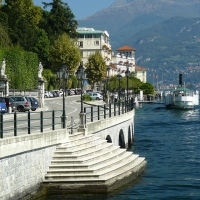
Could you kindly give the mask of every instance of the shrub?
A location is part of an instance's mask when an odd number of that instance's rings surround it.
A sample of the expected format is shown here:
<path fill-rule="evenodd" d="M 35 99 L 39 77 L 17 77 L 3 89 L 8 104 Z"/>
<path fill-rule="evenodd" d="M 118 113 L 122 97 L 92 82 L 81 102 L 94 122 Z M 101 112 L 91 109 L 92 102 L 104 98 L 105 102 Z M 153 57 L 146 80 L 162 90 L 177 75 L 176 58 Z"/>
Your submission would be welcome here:
<path fill-rule="evenodd" d="M 90 95 L 88 94 L 84 94 L 82 97 L 84 101 L 91 101 L 92 99 Z"/>

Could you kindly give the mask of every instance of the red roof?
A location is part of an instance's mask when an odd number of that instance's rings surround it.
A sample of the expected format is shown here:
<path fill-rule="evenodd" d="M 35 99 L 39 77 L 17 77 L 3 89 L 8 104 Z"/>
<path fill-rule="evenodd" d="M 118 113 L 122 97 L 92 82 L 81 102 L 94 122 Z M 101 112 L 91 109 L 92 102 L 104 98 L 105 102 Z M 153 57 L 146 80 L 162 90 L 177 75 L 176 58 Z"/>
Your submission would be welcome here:
<path fill-rule="evenodd" d="M 111 67 L 115 69 L 117 69 L 117 66 L 112 64 L 110 64 Z"/>
<path fill-rule="evenodd" d="M 139 66 L 135 66 L 135 71 L 146 71 L 147 69 Z"/>
<path fill-rule="evenodd" d="M 118 48 L 117 51 L 135 51 L 135 49 L 129 46 L 125 46 Z"/>

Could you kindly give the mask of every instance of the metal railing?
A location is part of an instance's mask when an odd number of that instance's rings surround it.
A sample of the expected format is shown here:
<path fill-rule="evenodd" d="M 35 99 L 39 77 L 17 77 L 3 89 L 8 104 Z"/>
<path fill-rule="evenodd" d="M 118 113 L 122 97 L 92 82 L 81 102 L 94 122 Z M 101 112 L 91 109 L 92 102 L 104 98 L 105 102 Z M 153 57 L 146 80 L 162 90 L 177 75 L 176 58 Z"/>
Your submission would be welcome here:
<path fill-rule="evenodd" d="M 134 106 L 134 101 L 131 97 L 131 99 L 127 100 L 126 99 L 122 102 L 109 103 L 108 105 L 104 104 L 105 105 L 99 105 L 87 107 L 84 107 L 84 113 L 86 113 L 85 118 L 86 123 L 88 122 L 92 122 L 96 120 L 107 119 L 105 118 L 110 118 L 117 115 L 123 114 L 132 110 L 133 110 Z"/>
<path fill-rule="evenodd" d="M 62 110 L 51 110 L 53 111 L 30 112 L 22 112 L 24 113 L 18 112 L 10 113 L 6 114 L 0 113 L 0 139 L 7 138 L 5 137 L 19 136 L 27 134 L 38 133 L 42 133 L 45 131 L 50 130 L 54 131 L 54 130 L 63 128 Z M 129 99 L 128 101 L 121 102 L 117 102 L 113 104 L 109 103 L 108 105 L 100 105 L 96 106 L 84 107 L 84 112 L 86 113 L 85 118 L 86 123 L 108 118 L 118 115 L 123 114 L 133 109 L 134 105 L 133 99 Z M 71 120 L 67 119 L 67 129 L 69 130 L 69 134 L 73 134 L 75 130 L 79 128 L 79 121 L 74 120 L 72 116 Z"/>
<path fill-rule="evenodd" d="M 64 123 L 62 119 L 62 110 L 53 110 L 51 111 L 32 112 L 28 112 L 20 113 L 16 112 L 7 114 L 0 113 L 0 136 L 1 140 L 2 138 L 22 135 L 34 133 L 42 133 L 45 131 L 50 130 L 54 131 L 54 130 L 62 128 Z M 70 120 L 67 124 L 67 129 L 70 129 L 69 133 L 73 133 L 73 129 L 77 129 L 78 125 L 71 117 L 71 122 Z"/>

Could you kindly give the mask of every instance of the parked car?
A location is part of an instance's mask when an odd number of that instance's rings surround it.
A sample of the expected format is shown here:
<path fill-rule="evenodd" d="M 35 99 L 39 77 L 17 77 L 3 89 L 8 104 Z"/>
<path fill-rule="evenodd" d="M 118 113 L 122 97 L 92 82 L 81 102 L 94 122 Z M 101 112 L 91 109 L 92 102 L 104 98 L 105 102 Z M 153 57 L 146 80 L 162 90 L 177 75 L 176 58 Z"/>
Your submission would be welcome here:
<path fill-rule="evenodd" d="M 5 103 L 4 99 L 1 98 L 0 101 L 0 113 L 6 113 L 7 111 L 6 103 Z"/>
<path fill-rule="evenodd" d="M 75 95 L 75 94 L 74 90 L 67 90 L 67 94 L 70 95 Z"/>
<path fill-rule="evenodd" d="M 104 97 L 97 92 L 92 92 L 94 93 L 88 93 L 91 97 L 93 100 L 102 100 L 103 98 Z"/>
<path fill-rule="evenodd" d="M 52 98 L 54 97 L 54 95 L 51 91 L 47 91 L 49 92 L 49 97 Z"/>
<path fill-rule="evenodd" d="M 33 97 L 27 97 L 30 99 L 31 103 L 31 110 L 34 111 L 39 107 L 39 104 L 37 99 Z"/>
<path fill-rule="evenodd" d="M 44 98 L 49 98 L 50 96 L 48 91 L 45 91 L 44 94 Z"/>
<path fill-rule="evenodd" d="M 12 112 L 16 110 L 16 106 L 13 99 L 10 97 L 0 97 L 0 98 L 4 99 L 5 103 L 6 103 L 7 111 L 8 113 L 9 109 L 10 107 Z"/>
<path fill-rule="evenodd" d="M 51 92 L 53 93 L 54 97 L 58 97 L 61 96 L 60 93 L 60 91 L 58 90 L 52 90 Z"/>
<path fill-rule="evenodd" d="M 19 112 L 23 112 L 28 111 L 31 109 L 31 102 L 29 98 L 25 96 L 10 96 L 14 101 L 16 108 Z"/>

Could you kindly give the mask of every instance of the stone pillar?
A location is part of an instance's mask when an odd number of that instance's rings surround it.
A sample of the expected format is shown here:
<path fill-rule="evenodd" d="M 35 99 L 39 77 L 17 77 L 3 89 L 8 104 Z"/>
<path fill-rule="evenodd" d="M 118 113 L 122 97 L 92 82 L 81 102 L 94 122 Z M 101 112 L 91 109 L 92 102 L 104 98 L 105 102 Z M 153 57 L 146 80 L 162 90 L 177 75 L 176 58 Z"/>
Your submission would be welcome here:
<path fill-rule="evenodd" d="M 2 96 L 8 96 L 9 94 L 8 80 L 6 74 L 5 75 L 5 70 L 6 64 L 5 59 L 3 59 L 2 64 L 0 70 L 0 89 L 2 92 Z"/>
<path fill-rule="evenodd" d="M 39 105 L 40 108 L 44 108 L 45 104 L 44 106 L 44 90 L 45 86 L 44 88 L 45 81 L 41 78 L 39 78 L 38 81 L 38 85 L 39 91 L 38 95 Z"/>
<path fill-rule="evenodd" d="M 8 79 L 5 77 L 0 77 L 0 90 L 2 94 L 3 97 L 4 95 L 4 97 L 9 95 L 9 94 Z"/>
<path fill-rule="evenodd" d="M 78 132 L 82 132 L 81 131 L 85 132 L 85 130 L 86 126 L 85 128 L 86 120 L 85 122 L 86 113 L 79 113 L 79 120 L 80 118 L 79 125 Z"/>

